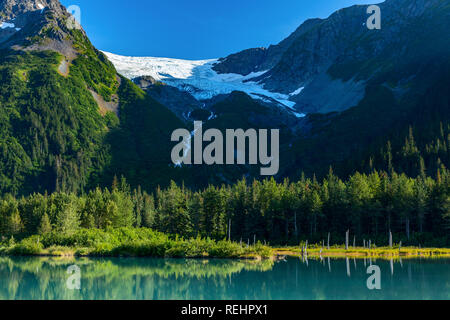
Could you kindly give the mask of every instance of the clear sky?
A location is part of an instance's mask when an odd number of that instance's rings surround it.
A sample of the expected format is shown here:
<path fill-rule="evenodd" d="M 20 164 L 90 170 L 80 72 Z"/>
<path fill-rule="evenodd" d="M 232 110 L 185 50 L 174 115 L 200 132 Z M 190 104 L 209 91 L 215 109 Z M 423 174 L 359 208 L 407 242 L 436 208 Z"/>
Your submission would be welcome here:
<path fill-rule="evenodd" d="M 81 9 L 81 22 L 95 46 L 99 49 L 122 55 L 135 56 L 148 56 L 193 59 L 219 58 L 244 49 L 255 47 L 265 47 L 279 42 L 290 34 L 304 21 L 309 18 L 325 18 L 338 9 L 356 4 L 367 4 L 383 2 L 378 0 L 61 0 L 65 6 L 78 5 Z"/>

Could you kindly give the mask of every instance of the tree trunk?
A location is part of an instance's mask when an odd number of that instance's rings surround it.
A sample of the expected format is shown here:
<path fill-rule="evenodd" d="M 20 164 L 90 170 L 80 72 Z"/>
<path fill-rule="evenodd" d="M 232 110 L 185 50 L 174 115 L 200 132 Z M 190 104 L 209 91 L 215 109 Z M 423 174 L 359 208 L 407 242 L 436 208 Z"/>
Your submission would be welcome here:
<path fill-rule="evenodd" d="M 329 251 L 330 249 L 330 233 L 328 233 L 327 248 Z"/>
<path fill-rule="evenodd" d="M 392 249 L 393 244 L 392 233 L 390 230 L 389 235 L 389 247 Z"/>
<path fill-rule="evenodd" d="M 348 250 L 349 244 L 349 230 L 347 230 L 346 235 L 345 250 Z"/>

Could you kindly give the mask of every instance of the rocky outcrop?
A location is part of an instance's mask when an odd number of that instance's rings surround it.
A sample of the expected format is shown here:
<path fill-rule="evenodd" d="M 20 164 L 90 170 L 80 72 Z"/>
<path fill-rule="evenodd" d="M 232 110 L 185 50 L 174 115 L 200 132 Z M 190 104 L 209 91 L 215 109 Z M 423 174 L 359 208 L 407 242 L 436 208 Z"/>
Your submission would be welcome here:
<path fill-rule="evenodd" d="M 254 72 L 266 71 L 271 69 L 279 63 L 284 53 L 297 38 L 304 34 L 321 21 L 320 19 L 310 19 L 304 23 L 294 32 L 287 38 L 276 45 L 272 45 L 267 48 L 258 48 L 248 49 L 218 60 L 220 61 L 212 68 L 219 73 L 232 73 L 244 75 L 244 76 Z"/>
<path fill-rule="evenodd" d="M 107 112 L 112 112 L 119 116 L 119 98 L 116 94 L 112 96 L 111 101 L 105 101 L 103 97 L 95 92 L 94 90 L 90 89 L 89 90 L 93 97 L 99 107 L 99 111 L 102 116 L 106 116 Z"/>
<path fill-rule="evenodd" d="M 159 82 L 152 77 L 150 76 L 141 76 L 143 77 L 134 78 L 133 81 L 136 84 L 142 89 L 145 90 L 149 89 L 149 88 L 158 83 Z"/>
<path fill-rule="evenodd" d="M 218 63 L 213 66 L 213 70 L 219 73 L 231 73 L 240 74 L 245 76 L 253 72 L 259 71 L 260 67 L 267 59 L 267 48 L 254 48 L 252 49 L 248 49 L 236 54 L 232 54 L 226 58 L 219 59 Z"/>
<path fill-rule="evenodd" d="M 133 79 L 133 82 L 148 93 L 151 97 L 169 109 L 183 121 L 190 120 L 190 115 L 194 110 L 203 108 L 205 104 L 197 100 L 190 94 L 188 92 L 182 91 L 175 87 L 167 85 L 159 81 L 156 81 L 152 76 L 144 76 Z"/>
<path fill-rule="evenodd" d="M 0 20 L 6 28 L 0 28 L 0 48 L 10 48 L 18 50 L 48 50 L 57 51 L 72 60 L 76 55 L 71 38 L 71 34 L 68 23 L 70 15 L 58 0 L 0 0 Z M 86 36 L 83 30 L 79 28 L 83 35 Z"/>
<path fill-rule="evenodd" d="M 66 12 L 65 8 L 61 5 L 59 1 L 55 0 L 0 0 L 0 10 L 2 13 L 2 18 L 7 18 L 12 19 L 19 15 L 26 13 L 40 11 L 44 10 L 45 8 L 51 10 L 60 15 Z"/>

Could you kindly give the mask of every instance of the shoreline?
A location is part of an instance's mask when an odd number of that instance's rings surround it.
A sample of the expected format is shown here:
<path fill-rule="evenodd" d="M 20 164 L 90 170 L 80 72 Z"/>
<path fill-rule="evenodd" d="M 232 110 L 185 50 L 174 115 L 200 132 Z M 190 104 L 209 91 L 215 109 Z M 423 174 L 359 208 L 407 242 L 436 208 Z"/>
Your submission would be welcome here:
<path fill-rule="evenodd" d="M 145 255 L 138 255 L 130 253 L 112 254 L 103 254 L 86 253 L 86 248 L 52 248 L 44 249 L 40 252 L 24 254 L 11 253 L 6 250 L 0 252 L 0 256 L 13 257 L 44 257 L 67 258 L 150 258 L 173 259 L 201 260 L 205 259 L 224 260 L 240 260 L 255 261 L 272 260 L 276 261 L 283 260 L 287 258 L 301 258 L 303 257 L 316 259 L 323 258 L 334 258 L 338 259 L 347 258 L 360 259 L 371 258 L 388 260 L 393 259 L 399 259 L 422 258 L 426 259 L 445 258 L 450 258 L 450 248 L 425 248 L 405 247 L 400 250 L 397 248 L 376 248 L 372 249 L 362 248 L 350 248 L 346 250 L 342 248 L 334 248 L 326 249 L 316 248 L 308 249 L 304 253 L 300 247 L 286 247 L 272 248 L 273 252 L 271 256 L 263 256 L 255 254 L 238 256 L 223 257 L 216 257 L 207 255 L 195 256 L 167 256 Z M 85 251 L 83 254 L 79 251 Z"/>
<path fill-rule="evenodd" d="M 318 258 L 324 257 L 337 258 L 356 258 L 360 259 L 367 258 L 385 259 L 418 258 L 450 258 L 450 248 L 418 248 L 414 247 L 394 248 L 385 247 L 369 249 L 360 247 L 352 247 L 347 250 L 343 248 L 332 248 L 328 249 L 316 248 L 306 250 L 306 254 L 299 248 L 287 247 L 285 248 L 274 248 L 274 255 L 278 257 L 302 257 L 302 256 Z"/>

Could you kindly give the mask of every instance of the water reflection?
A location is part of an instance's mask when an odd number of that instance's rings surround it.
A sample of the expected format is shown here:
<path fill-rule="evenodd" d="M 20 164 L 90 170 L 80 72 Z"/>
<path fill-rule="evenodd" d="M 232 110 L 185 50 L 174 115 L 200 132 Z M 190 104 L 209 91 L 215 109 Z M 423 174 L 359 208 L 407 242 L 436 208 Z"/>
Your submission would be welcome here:
<path fill-rule="evenodd" d="M 138 259 L 125 258 L 103 259 L 10 258 L 0 256 L 0 299 L 143 299 L 147 300 L 162 299 L 235 299 L 239 300 L 254 299 L 431 299 L 450 299 L 450 259 L 380 260 L 348 258 L 344 259 L 320 258 L 309 259 L 305 256 L 297 259 L 289 259 L 277 262 L 268 261 L 256 262 L 228 260 Z M 366 281 L 369 276 L 366 271 L 371 264 L 381 267 L 381 290 L 369 290 L 366 285 Z M 81 290 L 69 290 L 66 285 L 68 277 L 67 268 L 75 264 L 81 269 Z"/>

